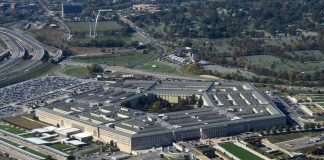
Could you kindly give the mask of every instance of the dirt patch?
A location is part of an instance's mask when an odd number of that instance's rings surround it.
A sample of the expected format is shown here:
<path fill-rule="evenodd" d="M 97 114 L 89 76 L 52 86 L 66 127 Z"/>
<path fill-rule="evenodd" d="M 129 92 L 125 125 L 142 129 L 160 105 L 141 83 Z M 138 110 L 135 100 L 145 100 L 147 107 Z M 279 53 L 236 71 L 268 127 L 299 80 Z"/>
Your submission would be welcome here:
<path fill-rule="evenodd" d="M 134 52 L 137 50 L 133 48 L 105 48 L 89 47 L 71 47 L 70 50 L 72 50 L 73 54 L 76 55 L 97 55 L 104 54 L 121 53 Z"/>
<path fill-rule="evenodd" d="M 39 29 L 41 30 L 33 31 L 32 32 L 37 40 L 43 43 L 48 44 L 55 47 L 59 47 L 63 45 L 64 43 L 64 38 L 63 40 L 64 35 L 64 31 L 60 29 Z"/>

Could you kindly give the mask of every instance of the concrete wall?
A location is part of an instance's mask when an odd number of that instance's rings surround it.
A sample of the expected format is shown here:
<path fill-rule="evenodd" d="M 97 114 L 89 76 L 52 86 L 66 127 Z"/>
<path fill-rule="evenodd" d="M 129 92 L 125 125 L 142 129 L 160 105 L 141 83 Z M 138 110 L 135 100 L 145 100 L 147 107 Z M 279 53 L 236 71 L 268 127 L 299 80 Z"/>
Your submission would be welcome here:
<path fill-rule="evenodd" d="M 131 138 L 127 136 L 121 135 L 123 134 L 117 134 L 119 133 L 115 131 L 114 132 L 112 128 L 110 129 L 99 128 L 99 136 L 100 140 L 106 143 L 110 143 L 112 141 L 117 144 L 117 147 L 122 151 L 129 153 L 131 153 L 132 149 L 131 144 Z"/>

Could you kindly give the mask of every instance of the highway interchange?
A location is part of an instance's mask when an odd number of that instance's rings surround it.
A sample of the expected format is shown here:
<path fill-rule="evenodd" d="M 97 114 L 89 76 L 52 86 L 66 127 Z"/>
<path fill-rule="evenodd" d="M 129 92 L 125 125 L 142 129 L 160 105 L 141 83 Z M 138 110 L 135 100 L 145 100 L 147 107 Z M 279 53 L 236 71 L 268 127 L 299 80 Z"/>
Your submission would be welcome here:
<path fill-rule="evenodd" d="M 43 64 L 42 58 L 48 53 L 40 43 L 31 37 L 18 31 L 4 28 L 0 28 L 0 39 L 7 45 L 7 50 L 0 55 L 7 54 L 11 55 L 8 58 L 4 58 L 0 63 L 0 83 L 7 82 L 25 73 L 30 70 L 35 69 Z M 51 54 L 52 57 L 56 58 L 62 54 L 62 52 L 57 52 L 56 55 Z M 23 56 L 28 53 L 29 57 L 27 58 Z"/>

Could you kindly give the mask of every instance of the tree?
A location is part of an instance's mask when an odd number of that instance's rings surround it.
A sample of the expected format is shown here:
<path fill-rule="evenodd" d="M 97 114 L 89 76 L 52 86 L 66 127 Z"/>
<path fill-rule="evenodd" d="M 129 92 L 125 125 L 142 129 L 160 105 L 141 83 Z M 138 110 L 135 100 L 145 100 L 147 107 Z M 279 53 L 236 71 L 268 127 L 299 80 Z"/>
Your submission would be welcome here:
<path fill-rule="evenodd" d="M 288 126 L 285 127 L 287 133 L 291 133 L 291 128 Z"/>
<path fill-rule="evenodd" d="M 321 124 L 319 122 L 317 125 L 317 128 L 321 128 Z"/>
<path fill-rule="evenodd" d="M 191 47 L 193 45 L 191 41 L 189 39 L 185 39 L 184 43 L 183 41 L 183 46 L 187 47 Z"/>
<path fill-rule="evenodd" d="M 27 49 L 24 49 L 24 55 L 22 57 L 23 60 L 27 60 L 31 58 L 33 56 L 29 55 L 29 53 Z"/>
<path fill-rule="evenodd" d="M 271 130 L 271 131 L 274 135 L 277 131 L 277 127 L 275 126 L 273 126 Z"/>
<path fill-rule="evenodd" d="M 309 127 L 311 130 L 315 130 L 315 124 L 313 123 L 312 122 L 309 126 Z"/>
<path fill-rule="evenodd" d="M 190 105 L 192 105 L 196 103 L 196 96 L 194 95 L 193 94 L 190 98 L 190 103 L 189 101 Z"/>
<path fill-rule="evenodd" d="M 198 100 L 198 108 L 201 108 L 203 105 L 203 100 L 201 95 L 200 98 Z"/>
<path fill-rule="evenodd" d="M 114 145 L 114 141 L 112 139 L 109 144 L 109 145 L 113 147 Z"/>
<path fill-rule="evenodd" d="M 150 107 L 150 112 L 154 112 L 152 113 L 157 112 L 161 109 L 161 105 L 160 101 L 157 101 L 153 103 L 151 109 Z"/>
<path fill-rule="evenodd" d="M 88 72 L 92 74 L 97 73 L 103 73 L 104 70 L 103 69 L 101 65 L 95 64 L 90 65 L 92 66 L 87 66 L 87 68 Z"/>

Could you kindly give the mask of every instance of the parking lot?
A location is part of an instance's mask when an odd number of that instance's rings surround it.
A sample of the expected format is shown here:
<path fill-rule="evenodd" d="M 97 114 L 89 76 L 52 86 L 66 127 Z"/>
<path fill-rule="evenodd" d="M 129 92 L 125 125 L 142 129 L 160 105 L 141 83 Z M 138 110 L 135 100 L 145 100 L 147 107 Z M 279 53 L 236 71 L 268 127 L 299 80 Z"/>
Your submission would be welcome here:
<path fill-rule="evenodd" d="M 32 108 L 52 103 L 57 100 L 62 98 L 66 98 L 71 95 L 83 93 L 97 88 L 102 85 L 98 82 L 86 82 L 80 79 L 73 78 L 67 77 L 61 77 L 53 76 L 51 77 L 43 77 L 26 81 L 9 86 L 0 89 L 0 118 L 2 118 L 18 114 L 23 111 L 31 110 Z"/>

